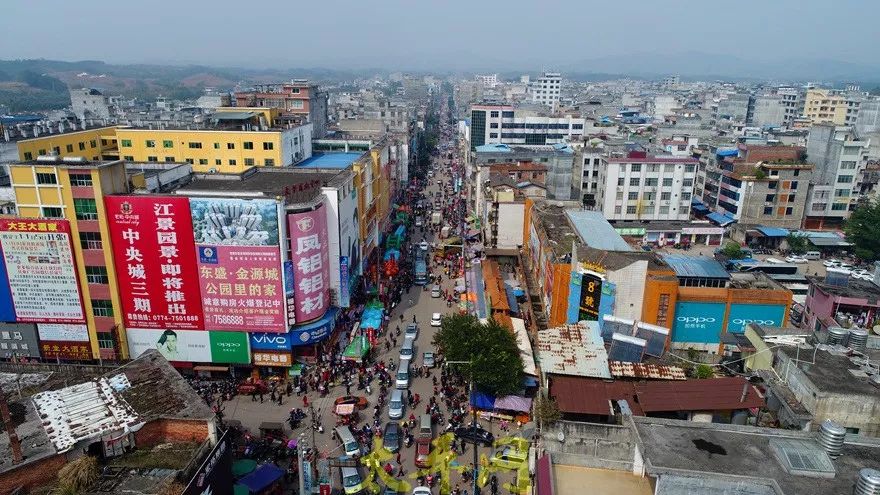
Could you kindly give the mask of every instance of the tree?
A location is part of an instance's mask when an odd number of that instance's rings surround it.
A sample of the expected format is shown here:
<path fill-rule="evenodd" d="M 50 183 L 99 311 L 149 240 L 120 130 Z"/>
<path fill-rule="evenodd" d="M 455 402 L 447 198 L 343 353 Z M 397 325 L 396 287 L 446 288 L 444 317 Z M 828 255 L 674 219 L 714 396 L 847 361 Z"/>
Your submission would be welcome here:
<path fill-rule="evenodd" d="M 535 417 L 540 423 L 542 427 L 550 425 L 561 418 L 561 413 L 555 399 L 539 394 L 536 398 L 534 404 L 534 413 Z"/>
<path fill-rule="evenodd" d="M 517 393 L 522 387 L 523 367 L 515 337 L 512 332 L 493 319 L 483 326 L 476 317 L 469 315 L 454 315 L 442 318 L 441 329 L 435 334 L 434 343 L 444 354 L 446 361 L 462 361 L 471 363 L 459 365 L 472 380 L 476 389 L 495 396 L 502 396 Z"/>
<path fill-rule="evenodd" d="M 98 481 L 98 465 L 97 461 L 94 457 L 84 456 L 69 462 L 60 469 L 57 474 L 60 487 L 64 493 L 81 493 L 90 489 Z"/>
<path fill-rule="evenodd" d="M 806 237 L 793 233 L 789 233 L 786 240 L 790 251 L 795 254 L 802 254 L 808 251 L 808 245 Z"/>
<path fill-rule="evenodd" d="M 725 256 L 730 259 L 741 259 L 746 257 L 745 253 L 741 247 L 737 242 L 733 241 L 728 241 L 725 245 L 721 250 L 721 254 Z"/>
<path fill-rule="evenodd" d="M 706 379 L 714 377 L 714 372 L 711 366 L 704 364 L 700 364 L 696 367 L 695 372 L 696 378 L 701 379 Z"/>
<path fill-rule="evenodd" d="M 855 245 L 854 253 L 860 258 L 867 261 L 871 261 L 880 258 L 880 200 L 868 200 L 861 203 L 851 215 L 845 226 L 845 231 L 848 241 Z"/>

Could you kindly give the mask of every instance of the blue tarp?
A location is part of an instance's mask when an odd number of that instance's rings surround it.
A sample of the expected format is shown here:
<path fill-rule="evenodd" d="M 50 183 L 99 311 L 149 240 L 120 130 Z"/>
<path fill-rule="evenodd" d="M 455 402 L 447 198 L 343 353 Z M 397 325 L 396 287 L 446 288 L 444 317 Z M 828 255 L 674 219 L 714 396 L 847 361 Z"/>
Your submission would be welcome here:
<path fill-rule="evenodd" d="M 786 237 L 789 235 L 789 231 L 787 229 L 781 228 L 762 226 L 758 226 L 757 229 L 759 231 L 763 234 L 768 237 Z"/>
<path fill-rule="evenodd" d="M 252 494 L 261 492 L 285 475 L 285 471 L 272 464 L 265 464 L 260 466 L 254 471 L 237 482 L 247 487 Z"/>
<path fill-rule="evenodd" d="M 735 148 L 731 148 L 733 149 L 718 149 L 716 153 L 718 157 L 719 156 L 723 157 L 738 156 L 739 152 L 739 150 Z"/>
<path fill-rule="evenodd" d="M 714 212 L 707 215 L 706 218 L 722 227 L 730 224 L 734 222 L 734 219 L 726 215 Z"/>
<path fill-rule="evenodd" d="M 511 313 L 515 315 L 519 315 L 519 305 L 517 301 L 515 296 L 513 287 L 505 283 L 505 291 L 510 309 Z"/>
<path fill-rule="evenodd" d="M 368 308 L 363 311 L 360 322 L 360 327 L 363 329 L 370 328 L 379 329 L 383 323 L 384 313 L 383 309 L 373 308 Z"/>
<path fill-rule="evenodd" d="M 494 409 L 495 398 L 487 394 L 477 391 L 471 393 L 470 400 L 470 404 L 478 409 L 489 410 Z"/>
<path fill-rule="evenodd" d="M 534 387 L 538 386 L 538 382 L 536 378 L 532 376 L 526 375 L 525 375 L 522 382 L 523 386 L 528 387 Z"/>

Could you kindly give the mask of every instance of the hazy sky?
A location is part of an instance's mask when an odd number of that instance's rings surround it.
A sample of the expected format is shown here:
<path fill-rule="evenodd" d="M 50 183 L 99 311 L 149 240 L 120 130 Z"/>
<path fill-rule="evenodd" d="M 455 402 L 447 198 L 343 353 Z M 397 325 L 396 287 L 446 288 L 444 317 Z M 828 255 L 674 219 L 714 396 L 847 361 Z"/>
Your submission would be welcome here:
<path fill-rule="evenodd" d="M 0 58 L 94 59 L 117 63 L 197 63 L 209 65 L 257 67 L 375 67 L 425 69 L 515 69 L 540 66 L 554 67 L 603 57 L 644 53 L 672 55 L 695 51 L 769 61 L 780 58 L 829 59 L 875 66 L 880 64 L 880 1 L 876 0 L 601 0 L 465 0 L 235 0 L 151 0 L 147 1 L 63 0 L 3 0 L 0 9 Z"/>

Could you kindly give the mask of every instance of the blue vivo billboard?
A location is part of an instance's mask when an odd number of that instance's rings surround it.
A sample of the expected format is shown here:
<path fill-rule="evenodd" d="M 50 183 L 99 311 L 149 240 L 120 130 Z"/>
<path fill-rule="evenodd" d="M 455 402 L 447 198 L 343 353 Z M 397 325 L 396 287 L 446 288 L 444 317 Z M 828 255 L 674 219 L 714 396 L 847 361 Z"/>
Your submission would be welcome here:
<path fill-rule="evenodd" d="M 257 332 L 249 334 L 251 350 L 270 351 L 290 351 L 292 346 L 291 340 L 292 338 L 290 333 L 278 333 Z"/>
<path fill-rule="evenodd" d="M 672 341 L 677 342 L 706 344 L 719 342 L 724 320 L 726 303 L 682 302 L 677 302 L 675 312 L 675 320 L 672 327 Z"/>
<path fill-rule="evenodd" d="M 728 320 L 727 331 L 733 333 L 743 333 L 745 326 L 749 323 L 755 323 L 762 326 L 782 326 L 786 308 L 785 305 L 747 304 L 731 304 Z"/>

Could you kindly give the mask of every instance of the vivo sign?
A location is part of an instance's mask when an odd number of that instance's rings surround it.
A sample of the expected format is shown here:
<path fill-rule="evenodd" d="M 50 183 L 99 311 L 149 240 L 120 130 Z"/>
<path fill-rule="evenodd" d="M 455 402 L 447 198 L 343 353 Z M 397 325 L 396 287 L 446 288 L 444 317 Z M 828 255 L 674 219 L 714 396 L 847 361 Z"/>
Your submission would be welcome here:
<path fill-rule="evenodd" d="M 733 333 L 743 333 L 747 324 L 752 323 L 764 326 L 783 326 L 786 306 L 782 305 L 752 304 L 731 304 L 728 320 L 727 331 Z"/>
<path fill-rule="evenodd" d="M 289 334 L 279 334 L 260 332 L 250 334 L 250 342 L 252 350 L 281 351 L 291 351 L 291 342 Z"/>

